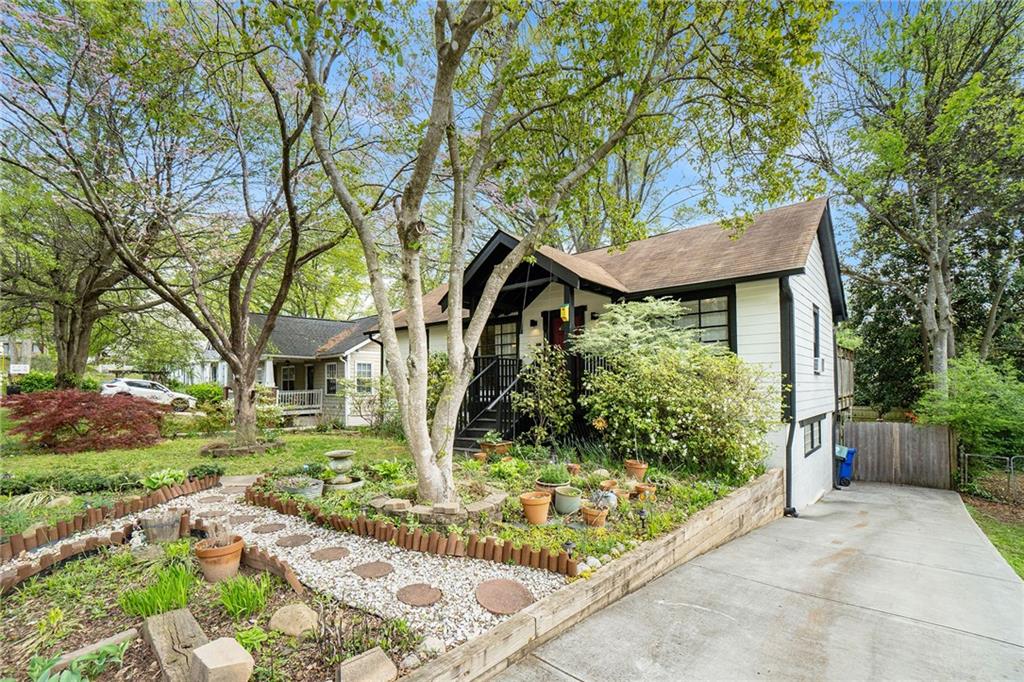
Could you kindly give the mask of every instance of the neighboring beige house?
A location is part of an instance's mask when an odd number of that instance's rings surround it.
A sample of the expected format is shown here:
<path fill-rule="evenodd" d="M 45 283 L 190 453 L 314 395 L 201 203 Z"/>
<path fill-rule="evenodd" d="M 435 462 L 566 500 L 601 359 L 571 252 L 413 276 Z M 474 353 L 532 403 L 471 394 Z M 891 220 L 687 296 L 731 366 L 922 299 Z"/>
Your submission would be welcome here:
<path fill-rule="evenodd" d="M 716 223 L 669 232 L 613 249 L 602 248 L 571 255 L 545 245 L 512 273 L 502 290 L 479 345 L 474 376 L 463 406 L 456 443 L 459 448 L 475 448 L 476 439 L 491 428 L 513 436 L 517 426 L 509 406 L 511 390 L 530 349 L 544 339 L 558 346 L 575 330 L 594 323 L 608 302 L 667 296 L 686 302 L 690 312 L 682 322 L 701 331 L 704 342 L 725 345 L 744 359 L 769 368 L 787 405 L 786 423 L 769 437 L 775 453 L 768 464 L 787 469 L 787 507 L 795 510 L 814 502 L 832 487 L 838 385 L 833 328 L 847 313 L 828 202 L 823 198 L 763 212 L 736 238 Z M 465 269 L 463 295 L 466 308 L 472 310 L 490 271 L 518 242 L 514 236 L 498 231 Z M 446 289 L 441 287 L 423 296 L 430 349 L 446 350 Z M 591 368 L 578 359 L 572 368 L 575 384 Z M 405 314 L 395 315 L 396 327 L 405 330 Z M 399 344 L 407 350 L 407 333 L 399 331 Z"/>
<path fill-rule="evenodd" d="M 376 316 L 346 321 L 288 316 L 280 315 L 277 320 L 257 375 L 258 384 L 275 388 L 276 399 L 284 414 L 300 418 L 325 416 L 340 419 L 345 426 L 366 425 L 378 392 L 381 369 L 381 347 L 365 333 L 376 324 Z M 206 349 L 203 362 L 184 371 L 175 373 L 174 378 L 185 383 L 216 383 L 225 387 L 230 386 L 232 378 L 229 368 L 212 349 Z M 250 326 L 253 332 L 259 332 L 267 317 L 262 314 L 250 314 Z"/>

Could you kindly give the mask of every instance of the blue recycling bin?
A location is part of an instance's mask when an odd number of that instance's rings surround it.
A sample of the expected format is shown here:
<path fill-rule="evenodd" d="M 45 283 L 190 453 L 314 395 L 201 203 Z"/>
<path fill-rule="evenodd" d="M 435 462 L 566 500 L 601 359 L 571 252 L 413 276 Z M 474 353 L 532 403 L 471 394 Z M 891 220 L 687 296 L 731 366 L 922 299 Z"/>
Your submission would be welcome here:
<path fill-rule="evenodd" d="M 853 464 L 857 449 L 844 446 L 836 445 L 834 455 L 839 464 L 837 476 L 839 485 L 845 487 L 850 485 L 852 478 Z"/>

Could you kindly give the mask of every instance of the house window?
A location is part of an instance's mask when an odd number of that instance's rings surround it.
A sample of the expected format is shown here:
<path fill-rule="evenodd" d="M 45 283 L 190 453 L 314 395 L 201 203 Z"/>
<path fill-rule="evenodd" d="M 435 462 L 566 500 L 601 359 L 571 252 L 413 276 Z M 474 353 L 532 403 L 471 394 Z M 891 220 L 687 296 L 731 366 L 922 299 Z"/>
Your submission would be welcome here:
<path fill-rule="evenodd" d="M 824 414 L 805 420 L 801 422 L 804 444 L 804 455 L 808 456 L 820 448 L 822 443 L 822 426 L 825 415 Z"/>
<path fill-rule="evenodd" d="M 822 373 L 823 369 L 823 363 L 821 355 L 820 334 L 820 310 L 817 305 L 813 305 L 813 369 L 816 375 Z"/>
<path fill-rule="evenodd" d="M 281 371 L 281 389 L 285 391 L 295 391 L 295 366 L 291 365 L 283 365 Z"/>
<path fill-rule="evenodd" d="M 325 364 L 325 387 L 327 395 L 333 395 L 337 394 L 338 382 L 338 368 L 336 362 L 330 362 Z"/>
<path fill-rule="evenodd" d="M 481 335 L 478 354 L 482 356 L 517 357 L 518 353 L 518 325 L 515 319 L 489 323 L 484 329 Z"/>
<path fill-rule="evenodd" d="M 219 363 L 214 362 L 210 364 L 210 378 L 211 382 L 218 382 L 218 367 Z"/>
<path fill-rule="evenodd" d="M 716 296 L 681 302 L 686 312 L 680 321 L 681 327 L 699 330 L 701 342 L 730 346 L 729 305 L 728 296 Z"/>
<path fill-rule="evenodd" d="M 368 394 L 372 393 L 372 367 L 371 363 L 365 362 L 356 362 L 356 387 L 357 393 L 364 394 Z"/>

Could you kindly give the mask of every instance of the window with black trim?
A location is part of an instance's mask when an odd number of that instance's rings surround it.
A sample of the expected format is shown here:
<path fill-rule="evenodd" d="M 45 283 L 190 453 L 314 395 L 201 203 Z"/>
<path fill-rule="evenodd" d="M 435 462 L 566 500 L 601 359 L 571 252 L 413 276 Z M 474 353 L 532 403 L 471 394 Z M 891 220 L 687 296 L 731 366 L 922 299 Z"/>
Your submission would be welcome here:
<path fill-rule="evenodd" d="M 686 312 L 680 321 L 682 327 L 700 330 L 700 340 L 706 343 L 730 346 L 729 303 L 729 297 L 724 295 L 681 302 Z"/>
<path fill-rule="evenodd" d="M 820 328 L 820 310 L 818 306 L 814 304 L 813 309 L 813 369 L 816 374 L 822 373 L 823 369 L 823 363 L 821 355 Z"/>
<path fill-rule="evenodd" d="M 489 323 L 483 330 L 479 343 L 478 352 L 479 356 L 518 357 L 519 332 L 517 319 L 513 319 L 501 320 Z"/>
<path fill-rule="evenodd" d="M 331 395 L 337 394 L 338 384 L 338 366 L 336 362 L 330 362 L 325 364 L 325 390 L 326 394 Z"/>
<path fill-rule="evenodd" d="M 804 455 L 808 456 L 820 448 L 822 444 L 822 427 L 825 415 L 823 414 L 801 422 L 804 444 Z"/>

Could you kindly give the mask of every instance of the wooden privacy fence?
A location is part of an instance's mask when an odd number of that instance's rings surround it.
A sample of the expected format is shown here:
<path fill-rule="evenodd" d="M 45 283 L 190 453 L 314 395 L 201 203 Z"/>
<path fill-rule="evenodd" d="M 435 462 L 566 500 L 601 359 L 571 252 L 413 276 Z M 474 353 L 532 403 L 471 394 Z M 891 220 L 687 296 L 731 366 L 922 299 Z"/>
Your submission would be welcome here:
<path fill-rule="evenodd" d="M 857 448 L 853 474 L 854 480 L 871 481 L 945 489 L 950 488 L 951 473 L 956 451 L 955 440 L 946 426 L 924 426 L 908 423 L 886 422 L 853 422 L 847 425 L 844 444 Z"/>

